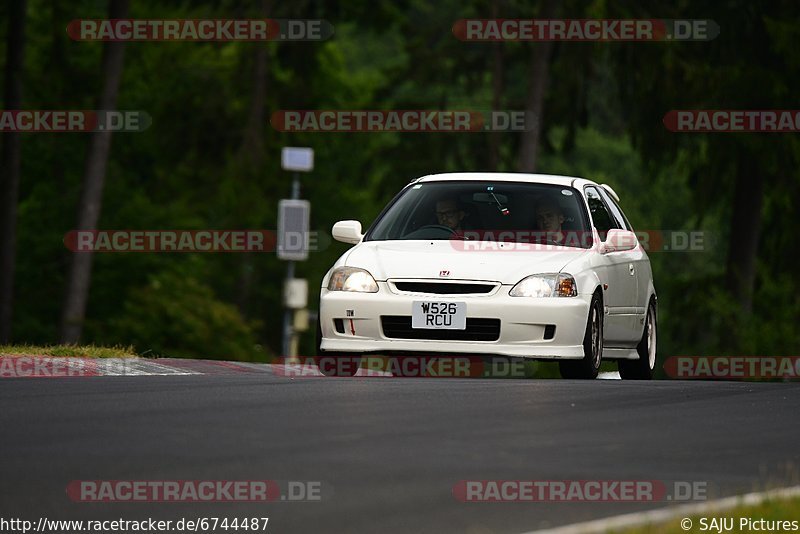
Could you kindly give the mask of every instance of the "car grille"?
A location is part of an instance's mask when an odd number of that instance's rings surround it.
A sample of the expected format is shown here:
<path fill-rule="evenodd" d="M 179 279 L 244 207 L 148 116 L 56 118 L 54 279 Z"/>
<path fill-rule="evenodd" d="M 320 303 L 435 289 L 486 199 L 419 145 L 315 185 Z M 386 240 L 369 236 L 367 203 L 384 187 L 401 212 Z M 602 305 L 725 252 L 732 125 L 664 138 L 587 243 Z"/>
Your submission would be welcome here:
<path fill-rule="evenodd" d="M 488 318 L 466 318 L 466 330 L 430 329 L 412 329 L 412 316 L 381 316 L 381 322 L 384 335 L 388 338 L 401 339 L 440 340 L 487 341 L 496 341 L 500 335 L 500 320 Z"/>
<path fill-rule="evenodd" d="M 497 284 L 463 283 L 416 282 L 409 281 L 403 282 L 393 282 L 397 290 L 405 292 L 437 294 L 487 294 L 493 291 Z"/>

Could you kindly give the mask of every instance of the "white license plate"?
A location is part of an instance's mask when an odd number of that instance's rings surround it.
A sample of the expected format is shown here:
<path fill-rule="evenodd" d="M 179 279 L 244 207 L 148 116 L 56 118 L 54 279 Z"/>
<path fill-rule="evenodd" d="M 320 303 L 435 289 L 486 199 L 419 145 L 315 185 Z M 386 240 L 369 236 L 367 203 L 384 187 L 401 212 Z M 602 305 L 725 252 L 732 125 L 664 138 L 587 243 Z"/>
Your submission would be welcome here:
<path fill-rule="evenodd" d="M 441 329 L 466 330 L 466 302 L 461 302 L 414 301 L 412 305 L 412 329 Z"/>

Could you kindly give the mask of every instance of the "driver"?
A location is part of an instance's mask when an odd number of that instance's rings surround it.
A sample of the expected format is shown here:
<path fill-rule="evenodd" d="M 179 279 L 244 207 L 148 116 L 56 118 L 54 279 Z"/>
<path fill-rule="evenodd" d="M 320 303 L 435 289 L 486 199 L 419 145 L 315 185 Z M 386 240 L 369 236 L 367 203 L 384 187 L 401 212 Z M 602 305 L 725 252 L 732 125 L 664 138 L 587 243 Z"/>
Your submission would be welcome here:
<path fill-rule="evenodd" d="M 466 215 L 466 213 L 457 199 L 453 198 L 445 198 L 437 201 L 435 211 L 438 224 L 449 228 L 455 232 L 459 232 L 463 231 L 462 226 L 462 222 Z"/>

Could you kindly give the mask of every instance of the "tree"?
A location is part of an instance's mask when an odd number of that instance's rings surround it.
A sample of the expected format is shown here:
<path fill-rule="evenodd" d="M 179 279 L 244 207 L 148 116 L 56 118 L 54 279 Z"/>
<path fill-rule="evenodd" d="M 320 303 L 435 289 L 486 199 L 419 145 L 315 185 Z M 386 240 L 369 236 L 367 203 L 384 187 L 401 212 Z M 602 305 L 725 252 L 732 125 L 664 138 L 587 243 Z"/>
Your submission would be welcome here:
<path fill-rule="evenodd" d="M 81 196 L 78 209 L 77 231 L 89 231 L 96 230 L 101 208 L 106 171 L 111 145 L 112 132 L 108 130 L 92 132 L 87 156 Z M 92 254 L 88 252 L 73 253 L 62 315 L 61 341 L 65 343 L 77 343 L 81 337 L 91 279 Z M 99 110 L 115 110 L 123 68 L 124 46 L 122 42 L 109 41 L 105 43 L 102 64 L 104 75 L 103 87 L 99 102 Z M 109 19 L 127 18 L 129 0 L 110 0 Z"/>
<path fill-rule="evenodd" d="M 492 110 L 500 110 L 502 107 L 502 98 L 504 91 L 504 56 L 503 47 L 504 43 L 498 42 L 492 42 Z M 499 132 L 491 132 L 489 135 L 489 147 L 488 168 L 493 171 L 499 170 L 500 166 L 500 149 L 501 137 Z M 498 18 L 500 14 L 500 9 L 502 0 L 493 0 L 491 6 L 491 14 L 492 18 Z"/>
<path fill-rule="evenodd" d="M 16 259 L 16 241 L 17 209 L 21 169 L 21 133 L 5 132 L 0 163 L 0 209 L 2 213 L 0 221 L 0 343 L 8 342 L 11 336 L 11 323 L 13 311 L 14 276 Z M 7 57 L 5 73 L 4 104 L 7 110 L 22 109 L 22 74 L 24 61 L 25 27 L 27 4 L 26 0 L 12 0 L 8 24 Z"/>
<path fill-rule="evenodd" d="M 700 220 L 714 216 L 722 219 L 728 254 L 720 260 L 717 278 L 706 281 L 705 287 L 720 287 L 721 295 L 718 300 L 705 298 L 706 311 L 694 311 L 700 316 L 711 317 L 718 329 L 715 333 L 721 347 L 730 350 L 742 350 L 758 337 L 746 327 L 760 321 L 764 325 L 785 320 L 781 309 L 758 293 L 759 280 L 769 286 L 782 275 L 781 252 L 766 257 L 762 248 L 765 206 L 780 205 L 792 189 L 791 179 L 781 178 L 797 166 L 797 155 L 791 134 L 738 132 L 701 134 L 670 133 L 660 121 L 668 111 L 686 109 L 791 109 L 796 107 L 797 66 L 800 61 L 796 46 L 797 3 L 793 2 L 750 3 L 743 0 L 731 3 L 730 9 L 717 12 L 714 19 L 721 29 L 718 37 L 706 42 L 671 42 L 659 47 L 617 48 L 620 52 L 617 68 L 618 79 L 623 80 L 623 96 L 634 142 L 654 171 L 679 159 L 687 170 L 694 192 L 693 208 Z M 706 1 L 681 3 L 660 16 L 672 18 L 686 17 L 686 13 L 712 9 L 716 4 Z M 773 209 L 773 228 L 786 229 L 786 220 L 778 217 Z M 628 8 L 637 14 L 644 7 L 641 2 L 631 2 Z M 787 295 L 795 293 L 789 288 L 784 288 Z M 611 15 L 629 15 L 625 11 Z M 787 223 L 796 229 L 796 222 Z"/>
<path fill-rule="evenodd" d="M 261 167 L 264 159 L 264 128 L 267 122 L 265 115 L 265 103 L 268 84 L 268 69 L 269 51 L 266 43 L 256 43 L 253 72 L 253 90 L 241 146 L 239 151 L 240 167 L 248 170 L 247 175 L 236 179 L 257 177 L 263 174 Z M 247 316 L 247 306 L 250 299 L 255 269 L 253 263 L 252 253 L 246 252 L 240 256 L 240 272 L 237 283 L 236 303 L 242 315 Z M 262 0 L 260 7 L 260 17 L 269 18 L 271 0 Z"/>
<path fill-rule="evenodd" d="M 533 119 L 533 125 L 522 134 L 519 152 L 518 170 L 522 172 L 535 172 L 542 128 L 542 112 L 548 84 L 550 63 L 553 47 L 552 40 L 533 44 L 531 48 L 529 77 L 529 84 L 526 102 L 526 111 Z M 557 3 L 553 0 L 546 0 L 542 9 L 542 19 L 548 19 L 553 18 Z"/>

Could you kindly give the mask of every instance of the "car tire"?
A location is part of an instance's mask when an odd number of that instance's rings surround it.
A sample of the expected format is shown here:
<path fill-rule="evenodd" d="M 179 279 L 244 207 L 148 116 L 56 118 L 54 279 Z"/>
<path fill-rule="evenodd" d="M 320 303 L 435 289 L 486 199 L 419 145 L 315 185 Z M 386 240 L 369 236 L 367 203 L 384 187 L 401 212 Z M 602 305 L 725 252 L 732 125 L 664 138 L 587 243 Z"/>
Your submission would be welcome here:
<path fill-rule="evenodd" d="M 602 360 L 603 344 L 603 309 L 601 299 L 598 293 L 594 293 L 591 301 L 583 343 L 584 358 L 580 360 L 563 360 L 559 362 L 559 368 L 562 378 L 569 379 L 593 379 L 597 377 Z"/>
<path fill-rule="evenodd" d="M 329 377 L 350 377 L 355 376 L 360 367 L 360 362 L 361 358 L 347 353 L 331 352 L 322 352 L 321 347 L 322 335 L 320 318 L 317 319 L 316 345 L 316 353 L 314 357 L 314 361 L 322 374 Z"/>
<path fill-rule="evenodd" d="M 652 300 L 649 305 L 641 341 L 637 346 L 638 359 L 634 360 L 620 360 L 618 363 L 619 372 L 622 379 L 635 380 L 651 380 L 655 369 L 657 341 L 656 332 L 657 328 L 656 311 L 655 303 Z"/>

